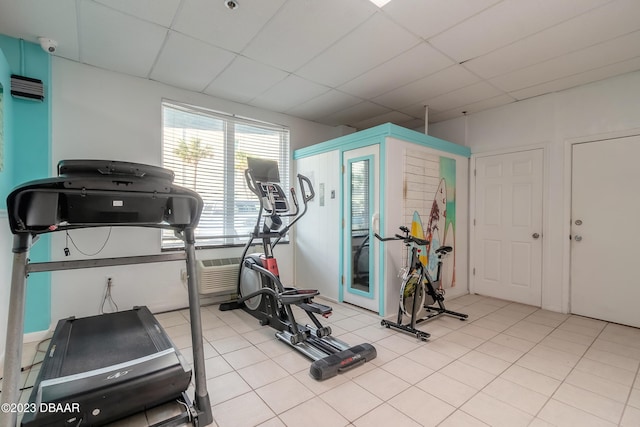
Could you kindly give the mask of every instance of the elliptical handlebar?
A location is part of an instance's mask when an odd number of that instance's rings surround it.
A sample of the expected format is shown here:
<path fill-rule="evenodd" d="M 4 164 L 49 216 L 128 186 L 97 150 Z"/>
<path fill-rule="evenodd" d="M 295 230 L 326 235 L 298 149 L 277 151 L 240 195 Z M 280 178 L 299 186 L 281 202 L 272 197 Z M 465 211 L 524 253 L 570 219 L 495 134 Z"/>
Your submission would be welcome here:
<path fill-rule="evenodd" d="M 299 174 L 297 176 L 299 184 L 303 202 L 304 208 L 302 212 L 298 216 L 298 203 L 297 198 L 295 190 L 292 186 L 291 190 L 292 198 L 296 207 L 295 218 L 285 227 L 283 229 L 280 233 L 283 237 L 293 225 L 301 218 L 306 214 L 308 206 L 308 202 L 312 200 L 316 196 L 311 182 L 305 175 Z M 305 182 L 307 187 L 305 189 Z M 309 191 L 307 194 L 307 190 Z"/>
<path fill-rule="evenodd" d="M 260 198 L 261 196 L 254 184 L 255 181 L 251 175 L 251 171 L 248 167 L 244 172 L 245 180 L 250 191 Z"/>
<path fill-rule="evenodd" d="M 309 178 L 299 173 L 297 176 L 302 194 L 303 201 L 305 205 L 315 197 L 315 193 L 311 182 Z M 306 183 L 307 187 L 309 191 L 309 194 L 307 194 L 304 183 Z"/>

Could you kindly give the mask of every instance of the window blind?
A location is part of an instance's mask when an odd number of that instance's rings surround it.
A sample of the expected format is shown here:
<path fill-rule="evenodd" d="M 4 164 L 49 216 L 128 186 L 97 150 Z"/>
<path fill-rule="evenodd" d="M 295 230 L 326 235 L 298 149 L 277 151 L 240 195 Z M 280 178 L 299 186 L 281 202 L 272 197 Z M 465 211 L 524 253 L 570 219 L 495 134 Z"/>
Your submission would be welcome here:
<path fill-rule="evenodd" d="M 163 166 L 175 172 L 175 183 L 198 192 L 204 201 L 204 207 L 196 233 L 196 239 L 198 247 L 237 245 L 245 243 L 256 222 L 260 207 L 258 198 L 248 190 L 243 173 L 247 167 L 247 157 L 258 157 L 277 161 L 280 169 L 281 187 L 289 188 L 289 130 L 284 127 L 187 105 L 164 101 L 162 105 Z M 180 247 L 183 243 L 169 231 L 162 231 L 162 248 Z"/>

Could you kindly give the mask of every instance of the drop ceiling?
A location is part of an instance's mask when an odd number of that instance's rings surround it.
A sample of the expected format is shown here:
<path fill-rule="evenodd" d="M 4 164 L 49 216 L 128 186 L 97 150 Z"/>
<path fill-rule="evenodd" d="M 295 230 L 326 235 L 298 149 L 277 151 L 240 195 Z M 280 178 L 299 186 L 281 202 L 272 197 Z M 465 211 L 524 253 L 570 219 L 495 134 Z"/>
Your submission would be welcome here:
<path fill-rule="evenodd" d="M 239 7 L 231 11 L 222 0 L 0 0 L 0 33 L 35 43 L 40 35 L 58 41 L 55 56 L 282 113 L 333 126 L 346 125 L 361 129 L 388 122 L 415 129 L 423 127 L 427 105 L 429 122 L 436 122 L 622 74 L 640 69 L 640 0 L 392 0 L 380 9 L 368 0 L 237 0 Z"/>

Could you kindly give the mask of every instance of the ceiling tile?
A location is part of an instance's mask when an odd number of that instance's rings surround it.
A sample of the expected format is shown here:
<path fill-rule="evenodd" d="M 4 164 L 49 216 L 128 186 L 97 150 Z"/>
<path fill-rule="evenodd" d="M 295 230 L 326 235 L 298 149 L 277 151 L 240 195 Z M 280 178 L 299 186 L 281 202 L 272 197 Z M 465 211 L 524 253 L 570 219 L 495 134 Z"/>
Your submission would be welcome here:
<path fill-rule="evenodd" d="M 518 100 L 521 100 L 548 93 L 562 90 L 589 83 L 640 69 L 640 56 L 626 61 L 619 62 L 614 64 L 558 79 L 509 93 L 513 97 Z"/>
<path fill-rule="evenodd" d="M 408 122 L 414 120 L 415 118 L 405 114 L 398 111 L 391 111 L 377 116 L 368 118 L 364 120 L 350 124 L 354 127 L 359 130 L 367 129 L 381 124 L 390 123 L 399 124 L 397 123 Z"/>
<path fill-rule="evenodd" d="M 443 94 L 469 85 L 478 82 L 479 78 L 457 64 L 434 74 L 374 98 L 373 101 L 392 109 L 397 109 L 412 105 Z"/>
<path fill-rule="evenodd" d="M 384 12 L 393 18 L 396 22 L 400 23 L 406 28 L 423 38 L 427 39 L 459 23 L 496 3 L 501 0 L 449 0 L 445 1 L 437 0 L 396 0 L 389 3 L 383 8 Z"/>
<path fill-rule="evenodd" d="M 160 55 L 151 73 L 150 78 L 176 86 L 199 92 L 203 91 L 216 76 L 234 59 L 235 54 L 175 32 L 171 31 Z"/>
<path fill-rule="evenodd" d="M 311 98 L 315 98 L 323 93 L 328 92 L 329 88 L 307 80 L 295 75 L 289 75 L 288 77 L 279 82 L 262 94 L 250 102 L 251 105 L 269 110 L 281 112 L 292 108 L 302 103 Z"/>
<path fill-rule="evenodd" d="M 416 104 L 404 107 L 397 110 L 413 117 L 418 117 L 424 119 L 426 111 L 426 108 L 424 103 L 421 102 Z M 429 107 L 429 113 L 434 114 L 437 112 L 435 108 Z"/>
<path fill-rule="evenodd" d="M 271 20 L 242 53 L 259 61 L 291 72 L 295 71 L 325 49 L 353 30 L 376 12 L 377 8 L 369 2 L 363 1 L 324 0 L 320 1 L 289 1 Z"/>
<path fill-rule="evenodd" d="M 462 111 L 474 112 L 522 99 L 564 89 L 640 69 L 640 0 L 394 0 L 380 9 L 366 0 L 240 0 L 240 8 L 230 12 L 221 0 L 19 0 L 0 0 L 0 33 L 37 44 L 37 36 L 53 37 L 58 43 L 57 56 L 122 73 L 158 80 L 167 84 L 332 125 L 368 126 L 384 120 L 412 126 L 424 120 L 425 104 L 429 104 L 429 122 L 460 116 Z"/>
<path fill-rule="evenodd" d="M 302 67 L 297 73 L 306 78 L 334 87 L 342 84 L 391 59 L 418 44 L 420 40 L 381 13 L 376 13 L 373 17 L 318 56 Z"/>
<path fill-rule="evenodd" d="M 429 40 L 434 46 L 458 61 L 462 62 L 472 59 L 564 21 L 605 3 L 611 0 L 568 0 L 564 1 L 550 0 L 525 1 L 519 0 L 505 0 Z"/>
<path fill-rule="evenodd" d="M 414 118 L 407 121 L 394 122 L 394 124 L 404 127 L 408 129 L 415 130 L 419 132 L 424 133 L 425 123 L 424 119 L 416 119 Z"/>
<path fill-rule="evenodd" d="M 508 104 L 514 102 L 514 98 L 508 95 L 500 95 L 495 97 L 467 104 L 447 111 L 439 112 L 429 116 L 429 122 L 432 123 L 450 119 L 451 118 L 463 116 L 462 112 L 470 114 Z"/>
<path fill-rule="evenodd" d="M 365 97 L 375 97 L 396 88 L 400 87 L 441 70 L 454 64 L 454 62 L 433 48 L 428 43 L 424 42 L 352 80 L 339 87 L 339 89 L 356 96 Z"/>
<path fill-rule="evenodd" d="M 241 52 L 284 3 L 284 0 L 240 0 L 238 9 L 230 10 L 225 6 L 223 0 L 185 0 L 179 12 L 173 25 L 173 29 L 216 46 L 235 52 Z"/>
<path fill-rule="evenodd" d="M 143 21 L 93 2 L 82 2 L 79 13 L 80 57 L 81 61 L 98 67 L 136 76 L 147 77 L 165 39 L 167 30 L 159 25 Z"/>
<path fill-rule="evenodd" d="M 169 28 L 172 21 L 180 4 L 180 0 L 165 0 L 161 1 L 153 0 L 138 0 L 134 1 L 128 0 L 94 0 L 111 8 L 150 22 Z"/>
<path fill-rule="evenodd" d="M 345 124 L 350 125 L 353 123 L 362 121 L 368 118 L 384 114 L 390 112 L 390 110 L 377 104 L 368 101 L 364 101 L 351 107 L 338 111 L 321 119 L 320 122 L 322 123 L 334 125 L 339 124 Z"/>
<path fill-rule="evenodd" d="M 286 72 L 255 61 L 245 57 L 237 56 L 229 66 L 205 89 L 205 93 L 238 102 L 245 103 L 255 98 L 274 85 L 288 76 Z"/>
<path fill-rule="evenodd" d="M 37 37 L 47 37 L 57 41 L 58 45 L 55 55 L 74 60 L 79 60 L 79 48 L 78 44 L 76 4 L 75 0 L 62 0 L 54 2 L 44 2 L 33 0 L 16 1 L 2 0 L 0 4 L 0 34 L 6 34 L 29 42 L 38 43 Z M 37 8 L 38 13 L 34 13 L 34 8 Z"/>
<path fill-rule="evenodd" d="M 492 83 L 507 92 L 511 92 L 565 77 L 630 59 L 640 55 L 640 30 L 628 35 L 593 46 L 516 71 L 491 79 Z"/>
<path fill-rule="evenodd" d="M 329 115 L 337 110 L 348 108 L 363 101 L 359 98 L 333 89 L 293 108 L 286 111 L 286 113 L 299 117 L 311 120 L 315 120 Z"/>
<path fill-rule="evenodd" d="M 483 81 L 460 89 L 455 90 L 439 96 L 427 99 L 426 104 L 431 108 L 441 111 L 445 111 L 479 101 L 484 99 L 491 98 L 504 94 L 504 93 L 493 86 Z"/>
<path fill-rule="evenodd" d="M 465 67 L 485 78 L 489 78 L 525 67 L 629 33 L 640 29 L 640 3 L 636 0 L 624 0 L 610 3 L 602 7 L 590 11 L 577 17 L 497 50 L 464 63 Z"/>

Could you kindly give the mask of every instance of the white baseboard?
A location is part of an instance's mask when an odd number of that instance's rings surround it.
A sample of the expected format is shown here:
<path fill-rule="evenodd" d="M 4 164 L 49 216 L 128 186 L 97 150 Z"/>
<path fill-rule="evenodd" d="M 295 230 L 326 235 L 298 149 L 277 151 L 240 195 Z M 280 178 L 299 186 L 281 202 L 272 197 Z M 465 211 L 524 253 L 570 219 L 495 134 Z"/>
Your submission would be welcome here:
<path fill-rule="evenodd" d="M 30 333 L 24 334 L 23 339 L 23 343 L 26 343 L 39 342 L 43 340 L 47 339 L 51 337 L 52 331 L 51 329 L 46 329 L 48 330 L 34 332 Z"/>

